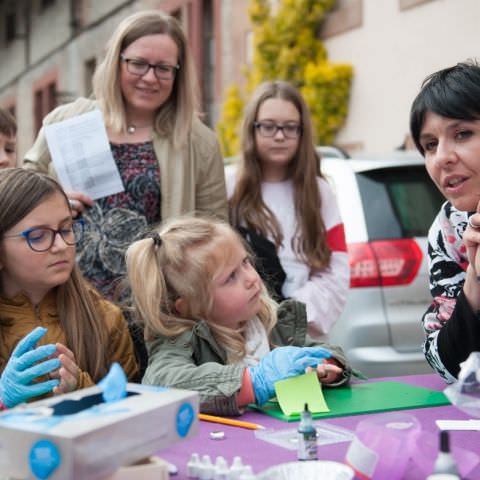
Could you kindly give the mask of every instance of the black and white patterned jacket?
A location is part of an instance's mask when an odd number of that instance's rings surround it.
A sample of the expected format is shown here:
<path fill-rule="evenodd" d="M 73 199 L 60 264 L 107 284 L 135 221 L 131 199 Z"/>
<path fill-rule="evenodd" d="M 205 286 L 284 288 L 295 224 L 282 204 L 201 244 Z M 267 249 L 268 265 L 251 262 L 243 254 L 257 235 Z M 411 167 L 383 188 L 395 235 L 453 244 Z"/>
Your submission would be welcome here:
<path fill-rule="evenodd" d="M 469 213 L 457 210 L 447 201 L 442 207 L 429 230 L 428 245 L 430 288 L 434 300 L 422 318 L 426 339 L 423 346 L 425 356 L 430 365 L 449 383 L 456 380 L 459 370 L 459 364 L 467 358 L 470 352 L 480 350 L 480 313 L 472 311 L 463 293 L 463 285 L 465 281 L 465 274 L 468 264 L 466 249 L 463 243 L 463 233 L 467 225 Z"/>

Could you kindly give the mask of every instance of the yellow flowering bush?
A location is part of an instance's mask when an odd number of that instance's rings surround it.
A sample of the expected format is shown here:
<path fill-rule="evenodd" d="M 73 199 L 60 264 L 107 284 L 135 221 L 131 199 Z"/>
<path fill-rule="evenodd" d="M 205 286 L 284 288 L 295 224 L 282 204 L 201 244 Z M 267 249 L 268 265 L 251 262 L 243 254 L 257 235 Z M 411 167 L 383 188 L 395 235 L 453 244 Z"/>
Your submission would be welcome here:
<path fill-rule="evenodd" d="M 348 102 L 353 70 L 349 64 L 333 64 L 328 60 L 326 51 L 318 36 L 318 30 L 327 12 L 331 10 L 335 4 L 335 0 L 279 0 L 277 10 L 272 13 L 270 0 L 250 0 L 249 17 L 252 24 L 254 53 L 252 67 L 245 71 L 247 82 L 245 94 L 249 95 L 259 83 L 269 80 L 280 79 L 289 81 L 300 89 L 311 111 L 317 142 L 323 144 L 332 143 L 338 130 L 344 123 L 348 110 Z M 232 86 L 227 89 L 220 120 L 217 128 L 224 155 L 229 156 L 239 153 L 239 141 L 238 136 L 243 107 L 242 95 L 238 87 Z"/>
<path fill-rule="evenodd" d="M 232 156 L 239 152 L 239 130 L 244 103 L 241 97 L 239 88 L 233 84 L 227 90 L 226 95 L 226 99 L 223 105 L 222 112 L 222 120 L 217 126 L 217 131 L 220 143 L 222 147 L 222 152 L 225 157 Z"/>

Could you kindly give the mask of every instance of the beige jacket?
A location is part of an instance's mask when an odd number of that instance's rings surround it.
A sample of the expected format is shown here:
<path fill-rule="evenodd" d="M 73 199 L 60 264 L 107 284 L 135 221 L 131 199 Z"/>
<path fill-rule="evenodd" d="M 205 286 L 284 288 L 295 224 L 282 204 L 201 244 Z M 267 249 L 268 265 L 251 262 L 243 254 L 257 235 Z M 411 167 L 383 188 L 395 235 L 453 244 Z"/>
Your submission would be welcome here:
<path fill-rule="evenodd" d="M 218 143 L 214 133 L 195 117 L 187 143 L 177 150 L 173 148 L 168 139 L 154 134 L 153 143 L 155 153 L 159 163 L 160 171 L 162 200 L 161 205 L 161 220 L 180 215 L 193 212 L 214 215 L 227 221 L 227 203 L 223 162 Z M 49 174 L 56 179 L 56 174 L 51 159 L 44 132 L 42 127 L 33 146 L 26 154 L 24 160 L 24 167 Z M 71 103 L 58 107 L 46 116 L 43 121 L 43 125 L 49 125 L 98 108 L 97 103 L 93 100 L 80 97 Z"/>

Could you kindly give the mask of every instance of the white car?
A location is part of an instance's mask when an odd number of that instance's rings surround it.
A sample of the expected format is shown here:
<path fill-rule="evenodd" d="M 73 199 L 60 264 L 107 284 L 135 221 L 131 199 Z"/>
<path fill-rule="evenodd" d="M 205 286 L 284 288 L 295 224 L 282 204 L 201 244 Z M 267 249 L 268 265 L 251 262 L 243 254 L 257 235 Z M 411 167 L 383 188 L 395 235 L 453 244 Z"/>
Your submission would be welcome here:
<path fill-rule="evenodd" d="M 348 158 L 341 152 L 331 148 L 320 147 L 322 171 L 335 191 L 344 223 L 349 255 L 351 275 L 351 285 L 345 309 L 329 335 L 331 343 L 338 344 L 344 348 L 354 367 L 371 377 L 426 373 L 432 370 L 425 360 L 421 347 L 424 337 L 421 321 L 422 316 L 431 301 L 428 279 L 428 269 L 426 251 L 428 230 L 444 199 L 427 174 L 423 158 L 415 152 L 398 151 L 378 156 L 365 155 Z"/>

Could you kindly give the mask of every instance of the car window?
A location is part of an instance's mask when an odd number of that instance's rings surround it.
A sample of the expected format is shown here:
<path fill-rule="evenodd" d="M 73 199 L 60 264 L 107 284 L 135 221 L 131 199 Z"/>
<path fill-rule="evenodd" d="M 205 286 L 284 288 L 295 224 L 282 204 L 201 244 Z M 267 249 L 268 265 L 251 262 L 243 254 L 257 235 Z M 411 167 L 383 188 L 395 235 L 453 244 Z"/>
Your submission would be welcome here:
<path fill-rule="evenodd" d="M 410 166 L 387 168 L 361 172 L 356 174 L 364 209 L 368 235 L 371 240 L 422 236 L 426 236 L 430 227 L 442 204 L 445 200 L 431 180 L 423 166 Z"/>

